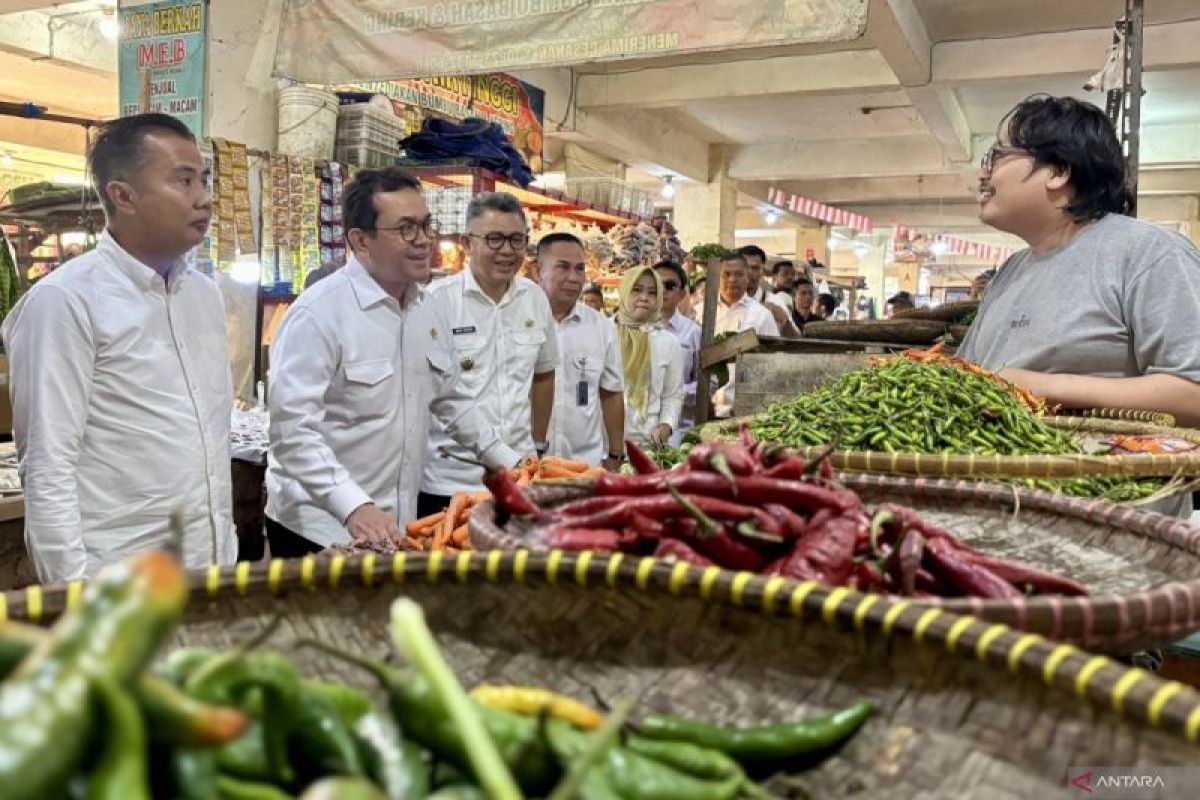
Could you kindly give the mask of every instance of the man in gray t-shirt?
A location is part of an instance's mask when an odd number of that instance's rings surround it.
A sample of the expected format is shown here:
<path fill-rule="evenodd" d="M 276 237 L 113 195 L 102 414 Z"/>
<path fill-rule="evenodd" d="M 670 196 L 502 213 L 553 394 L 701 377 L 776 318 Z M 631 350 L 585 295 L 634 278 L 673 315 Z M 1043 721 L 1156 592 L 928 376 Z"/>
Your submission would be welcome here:
<path fill-rule="evenodd" d="M 979 197 L 982 221 L 1022 238 L 1031 246 L 1010 258 L 988 287 L 977 316 L 958 354 L 1068 408 L 1099 407 L 1144 409 L 1171 413 L 1182 425 L 1200 425 L 1200 253 L 1185 237 L 1123 215 L 1129 207 L 1120 145 L 1107 118 L 1097 107 L 1069 98 L 1037 96 L 1020 103 L 1001 123 L 999 140 L 983 160 Z"/>

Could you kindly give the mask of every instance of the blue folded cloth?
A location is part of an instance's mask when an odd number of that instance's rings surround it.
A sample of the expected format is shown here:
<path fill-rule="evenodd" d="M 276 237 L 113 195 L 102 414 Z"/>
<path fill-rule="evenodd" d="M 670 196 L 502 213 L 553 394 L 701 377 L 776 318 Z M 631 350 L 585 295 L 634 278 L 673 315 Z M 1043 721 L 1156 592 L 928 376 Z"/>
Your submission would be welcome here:
<path fill-rule="evenodd" d="M 508 177 L 523 187 L 530 184 L 534 177 L 528 166 L 498 124 L 478 118 L 468 118 L 459 123 L 436 118 L 425 118 L 422 130 L 403 139 L 400 144 L 408 158 L 433 161 L 455 158 L 468 157 L 485 167 Z"/>

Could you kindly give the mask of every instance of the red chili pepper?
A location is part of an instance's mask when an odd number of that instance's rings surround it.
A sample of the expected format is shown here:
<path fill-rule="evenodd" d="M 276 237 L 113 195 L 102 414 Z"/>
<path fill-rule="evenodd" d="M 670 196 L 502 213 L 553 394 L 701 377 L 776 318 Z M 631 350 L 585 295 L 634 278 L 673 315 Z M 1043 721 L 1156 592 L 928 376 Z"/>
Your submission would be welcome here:
<path fill-rule="evenodd" d="M 816 511 L 810 518 L 801 535 L 806 535 L 811 532 L 822 529 L 828 522 L 836 516 L 835 510 L 830 508 L 824 508 Z"/>
<path fill-rule="evenodd" d="M 793 539 L 798 539 L 803 535 L 808 523 L 804 518 L 784 505 L 776 503 L 769 503 L 764 506 L 764 510 L 779 523 L 784 534 Z"/>
<path fill-rule="evenodd" d="M 713 566 L 713 562 L 683 542 L 676 539 L 662 539 L 653 553 L 654 557 L 673 557 L 677 560 L 703 567 Z"/>
<path fill-rule="evenodd" d="M 611 552 L 618 549 L 622 539 L 622 534 L 616 530 L 606 529 L 592 529 L 561 527 L 550 528 L 546 536 L 546 545 L 552 549 L 577 550 L 595 550 Z"/>
<path fill-rule="evenodd" d="M 715 563 L 727 569 L 758 572 L 766 566 L 768 559 L 756 549 L 740 541 L 724 529 L 711 536 L 697 536 L 687 539 L 687 543 Z"/>
<path fill-rule="evenodd" d="M 915 592 L 917 576 L 924 554 L 925 540 L 916 530 L 908 530 L 897 545 L 893 547 L 885 562 L 885 568 L 894 583 L 897 593 L 910 597 Z"/>
<path fill-rule="evenodd" d="M 928 522 L 922 518 L 911 508 L 894 504 L 889 504 L 885 507 L 892 512 L 896 519 L 903 523 L 905 527 L 917 530 L 923 535 L 927 543 L 934 540 L 943 540 L 956 550 L 977 555 L 983 554 L 958 540 L 953 534 Z"/>
<path fill-rule="evenodd" d="M 553 514 L 560 517 L 582 516 L 605 510 L 612 507 L 614 500 L 610 497 L 597 495 L 569 502 L 556 507 L 551 510 Z"/>
<path fill-rule="evenodd" d="M 930 539 L 926 544 L 925 550 L 926 556 L 924 560 L 931 573 L 954 586 L 968 596 L 1005 599 L 1023 597 L 1022 593 L 1006 581 L 985 567 L 963 560 L 961 553 L 955 551 L 954 547 L 943 539 Z"/>
<path fill-rule="evenodd" d="M 631 440 L 625 439 L 626 454 L 630 464 L 639 475 L 646 475 L 660 473 L 661 469 L 652 457 L 647 453 L 636 443 Z"/>
<path fill-rule="evenodd" d="M 511 473 L 506 469 L 486 470 L 483 481 L 484 485 L 493 495 L 497 507 L 501 512 L 518 516 L 543 516 L 542 510 L 525 495 L 517 484 Z"/>
<path fill-rule="evenodd" d="M 1072 596 L 1080 596 L 1089 594 L 1087 587 L 1069 578 L 1040 570 L 1021 563 L 1003 559 L 968 553 L 963 556 L 964 560 L 986 568 L 1019 589 L 1026 587 L 1034 594 L 1060 594 Z"/>
<path fill-rule="evenodd" d="M 663 523 L 635 510 L 630 513 L 628 527 L 637 533 L 641 538 L 659 538 L 663 535 L 664 529 Z"/>
<path fill-rule="evenodd" d="M 800 480 L 805 474 L 806 462 L 798 456 L 789 455 L 771 466 L 762 473 L 764 477 L 791 480 Z"/>
<path fill-rule="evenodd" d="M 854 570 L 854 545 L 860 529 L 868 523 L 859 515 L 844 515 L 831 520 L 821 529 L 807 534 L 797 542 L 791 553 L 768 567 L 768 571 L 800 580 L 815 580 L 831 585 L 840 585 L 846 582 Z"/>
<path fill-rule="evenodd" d="M 887 589 L 883 571 L 875 560 L 865 559 L 856 564 L 852 578 L 856 581 L 856 588 L 860 591 L 886 593 Z"/>

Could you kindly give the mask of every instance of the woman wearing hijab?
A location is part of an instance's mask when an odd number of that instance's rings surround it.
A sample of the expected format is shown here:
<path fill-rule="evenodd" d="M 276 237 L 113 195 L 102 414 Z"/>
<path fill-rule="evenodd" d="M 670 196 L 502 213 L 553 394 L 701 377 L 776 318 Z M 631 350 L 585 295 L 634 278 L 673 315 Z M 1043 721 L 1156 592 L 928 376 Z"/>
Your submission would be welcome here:
<path fill-rule="evenodd" d="M 649 267 L 637 267 L 624 272 L 619 291 L 620 302 L 617 318 L 619 345 L 625 374 L 626 422 L 626 437 L 643 446 L 665 445 L 679 422 L 684 397 L 683 386 L 684 358 L 682 348 L 674 335 L 658 326 L 661 313 L 662 284 L 657 272 Z"/>

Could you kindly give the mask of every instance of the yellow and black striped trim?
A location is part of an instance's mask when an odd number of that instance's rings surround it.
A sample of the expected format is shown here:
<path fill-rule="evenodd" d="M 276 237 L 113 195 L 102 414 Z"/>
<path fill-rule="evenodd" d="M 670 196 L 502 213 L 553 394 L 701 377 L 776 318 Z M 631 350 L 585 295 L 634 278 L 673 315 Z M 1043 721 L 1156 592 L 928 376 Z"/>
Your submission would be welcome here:
<path fill-rule="evenodd" d="M 734 605 L 772 616 L 790 617 L 870 634 L 910 638 L 927 647 L 943 647 L 948 654 L 973 655 L 979 660 L 1031 678 L 1132 718 L 1200 743 L 1200 692 L 1068 645 L 908 600 L 861 594 L 843 588 L 689 565 L 681 562 L 584 552 L 491 551 L 450 554 L 334 555 L 211 568 L 189 573 L 193 602 L 231 600 L 262 592 L 282 596 L 293 591 L 346 590 L 353 584 L 384 591 L 407 582 L 472 584 L 571 585 L 596 590 L 639 591 L 698 598 L 706 602 Z M 46 624 L 81 601 L 84 587 L 78 582 L 62 586 L 29 588 L 0 595 L 0 620 L 14 619 Z"/>

